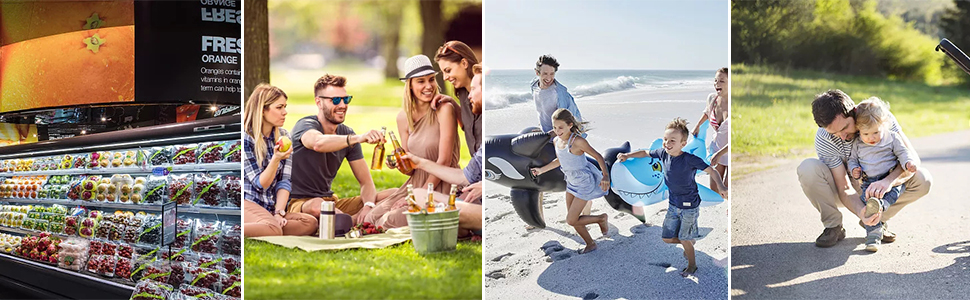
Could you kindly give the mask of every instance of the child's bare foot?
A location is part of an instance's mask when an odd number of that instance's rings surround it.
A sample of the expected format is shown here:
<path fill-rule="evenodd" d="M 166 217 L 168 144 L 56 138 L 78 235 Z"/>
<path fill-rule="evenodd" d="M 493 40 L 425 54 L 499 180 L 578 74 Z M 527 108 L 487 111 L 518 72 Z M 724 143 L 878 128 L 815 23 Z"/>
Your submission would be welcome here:
<path fill-rule="evenodd" d="M 588 244 L 585 248 L 578 251 L 577 250 L 578 254 L 584 254 L 589 253 L 597 249 L 597 246 L 594 244 Z"/>
<path fill-rule="evenodd" d="M 688 267 L 682 270 L 681 275 L 683 277 L 687 277 L 692 275 L 696 272 L 697 268 L 696 266 L 688 266 Z"/>
<path fill-rule="evenodd" d="M 601 231 L 604 236 L 608 234 L 609 227 L 608 224 L 608 216 L 605 212 L 598 217 L 602 220 L 598 222 L 599 228 L 600 226 Z"/>

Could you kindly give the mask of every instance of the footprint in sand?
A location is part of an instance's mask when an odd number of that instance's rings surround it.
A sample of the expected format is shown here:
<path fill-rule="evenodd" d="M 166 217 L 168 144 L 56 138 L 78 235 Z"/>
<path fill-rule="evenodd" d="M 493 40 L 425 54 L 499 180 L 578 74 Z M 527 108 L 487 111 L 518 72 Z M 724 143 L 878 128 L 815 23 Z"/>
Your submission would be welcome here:
<path fill-rule="evenodd" d="M 544 251 L 545 255 L 549 255 L 553 252 L 561 251 L 565 249 L 564 248 L 559 241 L 549 241 L 544 244 L 544 245 L 540 247 L 540 250 Z"/>
<path fill-rule="evenodd" d="M 497 270 L 488 273 L 484 276 L 486 276 L 493 279 L 499 279 L 504 278 L 506 277 L 502 271 L 501 270 Z"/>
<path fill-rule="evenodd" d="M 545 254 L 547 262 L 551 262 L 564 260 L 569 258 L 576 254 L 574 251 L 566 249 L 560 242 L 556 241 L 548 241 L 540 248 Z"/>
<path fill-rule="evenodd" d="M 510 253 L 503 254 L 496 257 L 492 259 L 491 260 L 491 261 L 496 262 L 498 262 L 502 260 L 507 257 L 509 257 L 513 255 L 513 253 L 509 252 Z"/>
<path fill-rule="evenodd" d="M 501 213 L 491 218 L 486 218 L 485 222 L 487 223 L 485 224 L 490 224 L 498 221 L 515 212 L 512 211 L 507 212 Z"/>
<path fill-rule="evenodd" d="M 637 225 L 631 228 L 630 231 L 634 234 L 643 234 L 647 233 L 648 230 L 651 225 L 649 223 L 645 223 L 643 224 Z"/>

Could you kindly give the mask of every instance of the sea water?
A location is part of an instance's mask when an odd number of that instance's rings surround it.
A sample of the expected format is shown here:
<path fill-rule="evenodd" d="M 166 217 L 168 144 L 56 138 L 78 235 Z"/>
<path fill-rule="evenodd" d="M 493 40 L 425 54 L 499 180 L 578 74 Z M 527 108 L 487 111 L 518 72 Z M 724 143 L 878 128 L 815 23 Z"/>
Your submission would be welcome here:
<path fill-rule="evenodd" d="M 607 93 L 638 89 L 649 90 L 708 87 L 713 91 L 713 81 L 715 70 L 681 71 L 657 70 L 576 70 L 562 69 L 556 73 L 556 78 L 578 101 L 583 98 Z M 516 105 L 533 105 L 530 90 L 530 83 L 536 76 L 534 70 L 493 70 L 484 78 L 485 94 L 483 105 L 485 110 L 505 108 Z"/>

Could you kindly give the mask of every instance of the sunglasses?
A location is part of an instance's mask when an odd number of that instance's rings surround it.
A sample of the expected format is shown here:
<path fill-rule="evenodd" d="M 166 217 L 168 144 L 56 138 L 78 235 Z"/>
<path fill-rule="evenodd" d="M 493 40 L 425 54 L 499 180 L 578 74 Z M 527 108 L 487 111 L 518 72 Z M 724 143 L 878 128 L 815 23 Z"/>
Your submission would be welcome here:
<path fill-rule="evenodd" d="M 458 54 L 460 54 L 448 44 L 446 42 L 441 49 L 440 54 L 442 55 L 446 54 L 446 50 L 450 50 L 455 53 Z"/>
<path fill-rule="evenodd" d="M 336 97 L 316 96 L 319 98 L 325 99 L 329 99 L 332 101 L 333 105 L 338 105 L 342 100 L 345 104 L 349 104 L 351 101 L 353 96 L 349 95 L 347 96 L 340 97 Z"/>

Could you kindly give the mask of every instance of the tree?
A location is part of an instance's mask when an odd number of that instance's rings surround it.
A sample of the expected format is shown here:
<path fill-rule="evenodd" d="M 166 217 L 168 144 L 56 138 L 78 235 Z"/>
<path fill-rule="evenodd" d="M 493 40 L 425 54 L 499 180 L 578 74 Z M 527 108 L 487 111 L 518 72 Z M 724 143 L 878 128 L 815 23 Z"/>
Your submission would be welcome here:
<path fill-rule="evenodd" d="M 399 47 L 401 36 L 401 28 L 403 17 L 403 11 L 408 2 L 404 1 L 385 1 L 376 6 L 381 16 L 386 22 L 380 23 L 380 29 L 382 41 L 380 51 L 386 62 L 384 73 L 385 78 L 390 79 L 397 79 L 401 77 L 397 66 L 397 59 L 399 55 Z"/>
<path fill-rule="evenodd" d="M 419 1 L 423 30 L 421 45 L 421 53 L 432 59 L 438 48 L 445 42 L 443 37 L 444 33 L 444 27 L 442 15 L 442 0 L 427 0 L 425 1 Z M 444 85 L 444 80 L 440 73 L 435 77 L 439 87 Z"/>
<path fill-rule="evenodd" d="M 966 53 L 970 48 L 970 16 L 970 2 L 966 1 L 955 1 L 955 6 L 946 10 L 940 20 L 940 29 L 945 37 Z M 961 81 L 965 84 L 970 84 L 970 82 L 957 64 L 949 59 L 945 59 L 944 67 L 951 78 Z"/>
<path fill-rule="evenodd" d="M 970 16 L 970 2 L 966 1 L 955 1 L 955 6 L 946 10 L 940 21 L 940 29 L 944 32 L 944 37 L 948 39 L 966 52 L 970 47 Z"/>
<path fill-rule="evenodd" d="M 244 45 L 243 53 L 245 66 L 244 75 L 244 83 L 245 83 L 243 96 L 247 99 L 257 84 L 262 83 L 268 83 L 270 79 L 269 60 L 269 29 L 267 0 L 245 0 L 244 27 L 244 35 L 246 39 Z"/>

